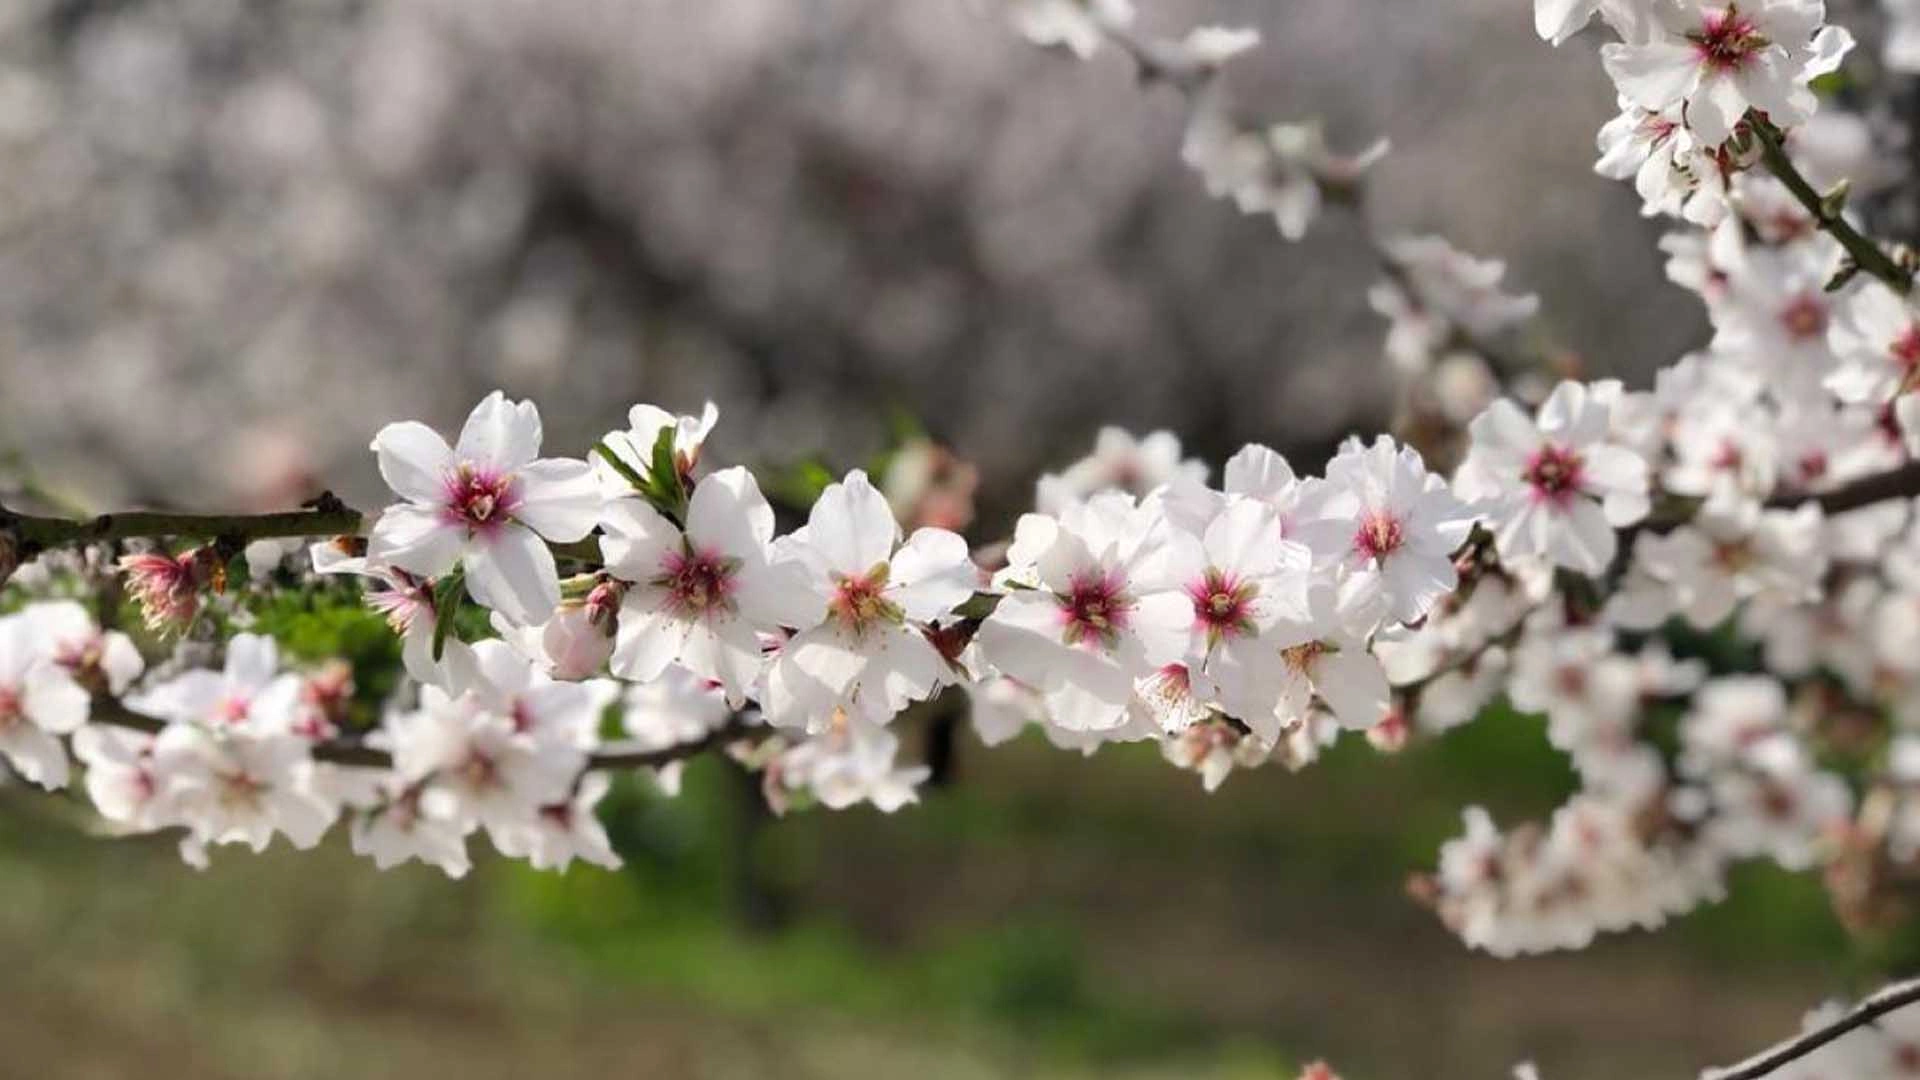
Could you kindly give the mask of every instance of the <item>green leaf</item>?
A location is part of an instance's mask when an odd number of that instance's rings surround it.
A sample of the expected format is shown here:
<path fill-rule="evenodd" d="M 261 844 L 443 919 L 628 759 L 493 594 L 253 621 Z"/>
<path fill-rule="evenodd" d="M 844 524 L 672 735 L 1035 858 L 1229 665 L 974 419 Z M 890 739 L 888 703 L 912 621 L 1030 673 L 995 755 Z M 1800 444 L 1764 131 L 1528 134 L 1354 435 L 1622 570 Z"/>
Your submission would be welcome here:
<path fill-rule="evenodd" d="M 439 661 L 443 654 L 446 640 L 454 625 L 456 617 L 465 594 L 464 571 L 457 567 L 437 583 L 434 590 L 435 626 L 432 647 L 433 660 Z"/>
<path fill-rule="evenodd" d="M 648 487 L 647 481 L 625 461 L 616 454 L 603 440 L 595 446 L 595 452 L 601 457 L 638 491 L 645 492 Z"/>
<path fill-rule="evenodd" d="M 661 429 L 652 447 L 649 479 L 654 487 L 653 500 L 661 511 L 677 521 L 683 521 L 686 507 L 686 495 L 679 472 L 675 446 L 675 429 L 669 425 Z"/>

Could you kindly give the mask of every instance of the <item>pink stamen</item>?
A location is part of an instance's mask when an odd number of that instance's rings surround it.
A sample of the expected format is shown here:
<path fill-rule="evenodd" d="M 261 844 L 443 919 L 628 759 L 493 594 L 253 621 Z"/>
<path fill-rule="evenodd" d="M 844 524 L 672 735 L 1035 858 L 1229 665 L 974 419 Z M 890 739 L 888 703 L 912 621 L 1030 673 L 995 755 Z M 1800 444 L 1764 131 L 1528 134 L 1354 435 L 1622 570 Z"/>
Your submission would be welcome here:
<path fill-rule="evenodd" d="M 1583 490 L 1584 460 L 1576 451 L 1554 444 L 1544 444 L 1530 456 L 1522 473 L 1523 479 L 1531 486 L 1533 499 L 1537 502 L 1546 502 L 1563 508 L 1570 499 Z"/>
<path fill-rule="evenodd" d="M 662 561 L 662 571 L 651 583 L 667 591 L 667 609 L 679 617 L 703 617 L 712 613 L 731 610 L 738 585 L 736 578 L 740 563 L 713 551 L 689 548 L 668 553 Z"/>
<path fill-rule="evenodd" d="M 1068 593 L 1058 597 L 1065 641 L 1070 644 L 1097 642 L 1103 646 L 1111 646 L 1119 633 L 1127 627 L 1134 601 L 1125 591 L 1125 582 L 1117 571 L 1091 570 L 1074 575 L 1070 580 Z"/>
<path fill-rule="evenodd" d="M 1797 342 L 1805 342 L 1825 337 L 1829 321 L 1827 305 L 1820 298 L 1809 293 L 1802 293 L 1791 300 L 1781 312 L 1778 319 L 1790 338 Z"/>
<path fill-rule="evenodd" d="M 520 501 L 517 485 L 512 476 L 464 463 L 446 475 L 443 515 L 449 523 L 463 526 L 473 533 L 488 534 L 498 530 L 506 521 L 510 520 Z"/>
<path fill-rule="evenodd" d="M 1730 4 L 1722 11 L 1705 13 L 1700 31 L 1688 36 L 1702 64 L 1717 71 L 1726 73 L 1737 72 L 1751 62 L 1760 51 L 1771 44 L 1752 21 L 1740 13 L 1736 4 Z"/>
<path fill-rule="evenodd" d="M 1192 603 L 1195 629 L 1203 630 L 1214 640 L 1254 633 L 1255 628 L 1251 617 L 1251 604 L 1259 589 L 1253 584 L 1239 581 L 1229 573 L 1215 569 L 1208 569 L 1201 579 L 1189 583 L 1185 590 Z"/>
<path fill-rule="evenodd" d="M 1405 543 L 1404 526 L 1402 520 L 1385 510 L 1372 510 L 1364 514 L 1354 536 L 1353 545 L 1356 552 L 1366 558 L 1381 562 L 1398 550 Z"/>

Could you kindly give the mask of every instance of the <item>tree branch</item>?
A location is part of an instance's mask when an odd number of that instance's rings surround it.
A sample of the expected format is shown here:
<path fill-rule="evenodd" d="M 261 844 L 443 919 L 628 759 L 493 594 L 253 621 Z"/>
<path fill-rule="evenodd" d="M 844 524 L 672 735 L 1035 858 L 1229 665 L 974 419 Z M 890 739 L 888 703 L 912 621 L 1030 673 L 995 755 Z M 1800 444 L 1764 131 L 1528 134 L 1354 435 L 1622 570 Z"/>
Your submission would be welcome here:
<path fill-rule="evenodd" d="M 1779 1044 L 1739 1064 L 1708 1070 L 1702 1074 L 1701 1080 L 1751 1080 L 1768 1075 L 1855 1030 L 1871 1023 L 1880 1017 L 1920 1000 L 1920 978 L 1890 985 L 1866 999 L 1835 1021 Z"/>
<path fill-rule="evenodd" d="M 1763 161 L 1769 171 L 1784 184 L 1820 227 L 1841 244 L 1857 266 L 1903 296 L 1911 290 L 1913 272 L 1902 267 L 1873 241 L 1859 232 L 1844 218 L 1838 200 L 1822 196 L 1798 170 L 1783 146 L 1781 133 L 1765 117 L 1749 112 L 1748 121 L 1761 145 Z"/>
<path fill-rule="evenodd" d="M 736 740 L 754 729 L 741 715 L 735 714 L 728 722 L 698 739 L 658 749 L 640 750 L 611 749 L 589 755 L 586 769 L 655 768 L 692 758 Z M 337 737 L 312 744 L 313 760 L 354 767 L 391 768 L 394 763 L 390 752 L 368 745 L 359 737 Z M 158 734 L 169 726 L 167 721 L 132 711 L 119 701 L 108 697 L 96 697 L 89 722 Z"/>
<path fill-rule="evenodd" d="M 174 537 L 244 541 L 351 534 L 360 532 L 364 516 L 327 491 L 300 510 L 250 515 L 226 514 L 195 514 L 143 511 L 102 514 L 92 518 L 79 519 L 16 513 L 0 504 L 0 534 L 12 534 L 27 556 L 44 550 L 77 546 L 89 543 L 136 538 Z"/>
<path fill-rule="evenodd" d="M 1888 471 L 1864 477 L 1824 493 L 1777 496 L 1768 500 L 1767 506 L 1775 508 L 1791 508 L 1808 503 L 1818 504 L 1828 515 L 1843 513 L 1892 499 L 1920 496 L 1920 461 L 1915 461 Z"/>

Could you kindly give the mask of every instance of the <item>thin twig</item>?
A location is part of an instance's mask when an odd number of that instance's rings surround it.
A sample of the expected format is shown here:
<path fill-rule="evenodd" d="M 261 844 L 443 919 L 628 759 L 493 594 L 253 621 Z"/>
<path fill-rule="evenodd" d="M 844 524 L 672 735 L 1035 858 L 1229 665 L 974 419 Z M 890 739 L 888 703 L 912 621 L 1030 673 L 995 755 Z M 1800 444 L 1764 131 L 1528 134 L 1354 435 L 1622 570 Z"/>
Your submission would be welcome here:
<path fill-rule="evenodd" d="M 1797 168 L 1785 150 L 1780 133 L 1771 122 L 1751 112 L 1747 118 L 1761 146 L 1763 161 L 1769 171 L 1784 184 L 1822 230 L 1839 242 L 1859 269 L 1872 275 L 1903 296 L 1911 290 L 1913 272 L 1900 266 L 1876 243 L 1856 230 L 1845 218 L 1838 200 L 1830 200 L 1820 194 Z"/>
<path fill-rule="evenodd" d="M 1768 1075 L 1882 1016 L 1920 1000 L 1920 978 L 1890 985 L 1871 996 L 1834 1021 L 1779 1044 L 1739 1064 L 1708 1070 L 1702 1074 L 1701 1080 L 1755 1080 Z"/>

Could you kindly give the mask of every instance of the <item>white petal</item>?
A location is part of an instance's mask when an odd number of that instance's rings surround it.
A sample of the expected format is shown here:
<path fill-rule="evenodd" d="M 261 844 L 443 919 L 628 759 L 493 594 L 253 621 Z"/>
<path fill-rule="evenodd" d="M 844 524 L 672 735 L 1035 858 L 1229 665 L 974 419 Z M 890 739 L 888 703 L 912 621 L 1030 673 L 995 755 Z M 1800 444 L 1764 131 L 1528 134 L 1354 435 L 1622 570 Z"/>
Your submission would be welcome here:
<path fill-rule="evenodd" d="M 1343 727 L 1360 730 L 1372 727 L 1384 717 L 1392 706 L 1390 687 L 1379 661 L 1363 648 L 1355 645 L 1318 657 L 1312 668 L 1313 688 L 1331 708 Z"/>
<path fill-rule="evenodd" d="M 51 790 L 65 788 L 69 777 L 69 764 L 64 746 L 56 736 L 35 726 L 20 724 L 0 733 L 0 752 L 20 775 L 30 782 Z"/>
<path fill-rule="evenodd" d="M 370 447 L 376 454 L 380 473 L 390 488 L 405 499 L 426 504 L 438 504 L 446 499 L 446 478 L 452 467 L 452 453 L 443 437 L 426 425 L 416 421 L 387 424 L 377 434 Z"/>
<path fill-rule="evenodd" d="M 681 531 L 649 504 L 638 498 L 624 498 L 608 502 L 600 513 L 605 532 L 599 541 L 607 571 L 624 581 L 646 581 L 660 573 L 665 555 L 682 547 Z"/>
<path fill-rule="evenodd" d="M 886 499 L 872 485 L 864 472 L 855 469 L 844 481 L 829 485 L 816 502 L 809 516 L 808 541 L 820 553 L 829 569 L 848 575 L 862 574 L 888 559 L 899 536 L 899 526 Z"/>
<path fill-rule="evenodd" d="M 524 527 L 509 524 L 492 537 L 474 543 L 463 558 L 469 592 L 476 601 L 524 625 L 543 623 L 558 605 L 560 596 L 556 564 L 544 541 Z"/>
<path fill-rule="evenodd" d="M 887 597 L 902 608 L 907 618 L 919 622 L 930 622 L 966 602 L 979 586 L 980 571 L 972 561 L 965 540 L 956 534 L 944 529 L 924 528 L 915 531 L 893 557 Z"/>
<path fill-rule="evenodd" d="M 586 462 L 572 459 L 554 458 L 534 461 L 518 470 L 519 501 L 514 510 L 514 517 L 548 539 L 560 543 L 571 543 L 585 538 L 595 526 L 602 500 L 600 490 L 591 468 Z"/>
<path fill-rule="evenodd" d="M 90 709 L 90 695 L 65 675 L 42 670 L 29 677 L 26 687 L 24 706 L 28 717 L 42 730 L 58 735 L 71 733 L 86 723 Z"/>
<path fill-rule="evenodd" d="M 661 611 L 642 608 L 636 602 L 639 598 L 631 592 L 619 618 L 615 647 L 610 663 L 610 670 L 619 677 L 641 683 L 648 683 L 660 678 L 670 664 L 682 654 L 692 627 L 691 621 L 675 618 Z"/>
<path fill-rule="evenodd" d="M 376 562 L 383 562 L 426 578 L 435 578 L 445 575 L 458 562 L 467 539 L 465 527 L 444 521 L 436 510 L 411 504 L 396 504 L 387 508 L 374 523 L 369 540 L 368 558 Z"/>
<path fill-rule="evenodd" d="M 509 402 L 502 392 L 496 390 L 480 402 L 469 415 L 453 452 L 459 461 L 491 468 L 503 473 L 514 472 L 534 461 L 538 454 L 542 440 L 542 428 L 537 408 L 532 402 Z"/>
<path fill-rule="evenodd" d="M 1654 42 L 1637 45 L 1610 43 L 1601 49 L 1602 63 L 1622 94 L 1646 109 L 1660 111 L 1684 99 L 1693 89 L 1699 78 L 1700 63 L 1691 46 L 1672 42 Z"/>
<path fill-rule="evenodd" d="M 734 557 L 762 558 L 774 531 L 774 515 L 751 473 L 741 467 L 733 467 L 710 475 L 697 484 L 689 504 L 686 532 L 696 545 Z"/>

